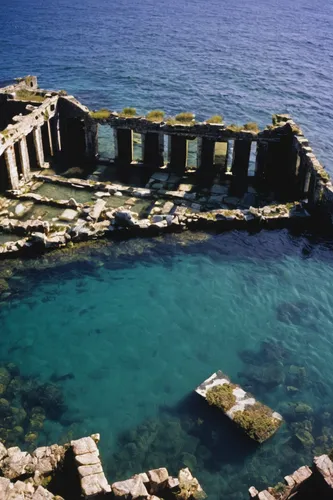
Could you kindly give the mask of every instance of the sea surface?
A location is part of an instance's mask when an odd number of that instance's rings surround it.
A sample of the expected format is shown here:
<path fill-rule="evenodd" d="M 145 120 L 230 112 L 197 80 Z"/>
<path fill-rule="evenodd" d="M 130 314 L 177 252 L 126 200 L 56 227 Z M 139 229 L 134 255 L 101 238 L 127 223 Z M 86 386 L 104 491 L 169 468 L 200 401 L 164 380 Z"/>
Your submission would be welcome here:
<path fill-rule="evenodd" d="M 133 240 L 80 251 L 80 261 L 63 262 L 58 254 L 48 260 L 33 261 L 11 266 L 10 293 L 0 305 L 0 362 L 17 363 L 25 387 L 23 401 L 29 416 L 13 435 L 0 425 L 0 434 L 26 448 L 100 432 L 102 456 L 110 482 L 153 467 L 167 466 L 173 475 L 182 466 L 189 466 L 212 499 L 247 499 L 247 488 L 253 484 L 260 488 L 276 482 L 317 455 L 333 447 L 333 242 L 306 235 L 263 231 L 254 235 L 238 232 L 195 239 Z M 237 3 L 230 0 L 146 0 L 142 2 L 102 0 L 1 0 L 0 23 L 0 82 L 7 82 L 18 76 L 36 73 L 42 88 L 64 88 L 92 108 L 135 106 L 140 114 L 159 107 L 171 115 L 181 111 L 193 111 L 199 120 L 220 113 L 227 123 L 257 121 L 262 127 L 270 122 L 272 112 L 288 112 L 301 124 L 321 162 L 333 173 L 332 131 L 333 127 L 333 4 L 327 0 L 246 0 Z M 219 368 L 285 417 L 286 422 L 276 436 L 261 446 L 256 446 L 192 392 L 195 387 Z M 40 400 L 47 418 L 36 432 L 37 413 L 33 384 L 55 383 Z M 18 389 L 4 393 L 12 405 L 20 405 Z"/>

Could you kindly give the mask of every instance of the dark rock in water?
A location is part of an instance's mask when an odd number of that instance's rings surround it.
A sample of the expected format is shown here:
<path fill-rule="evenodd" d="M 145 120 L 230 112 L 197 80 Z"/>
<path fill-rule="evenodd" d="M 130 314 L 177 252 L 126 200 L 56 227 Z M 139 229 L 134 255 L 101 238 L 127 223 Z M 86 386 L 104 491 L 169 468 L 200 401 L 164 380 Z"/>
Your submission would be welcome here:
<path fill-rule="evenodd" d="M 42 407 L 45 411 L 47 417 L 53 420 L 58 420 L 66 409 L 63 398 L 63 395 L 59 387 L 54 384 L 46 383 L 26 391 L 22 395 L 23 404 L 26 409 L 38 406 Z"/>
<path fill-rule="evenodd" d="M 312 303 L 304 301 L 296 301 L 294 302 L 284 302 L 280 304 L 277 308 L 277 319 L 282 322 L 287 324 L 302 325 L 307 325 L 312 327 L 312 329 L 317 329 L 317 322 L 321 316 L 329 317 L 332 321 L 331 315 L 327 311 L 321 304 L 317 303 Z"/>
<path fill-rule="evenodd" d="M 50 380 L 53 382 L 58 382 L 62 381 L 75 379 L 75 375 L 73 373 L 69 373 L 62 375 L 57 375 L 54 372 L 50 378 Z"/>
<path fill-rule="evenodd" d="M 291 357 L 290 351 L 284 346 L 282 342 L 274 339 L 267 339 L 263 341 L 262 340 L 259 350 L 257 351 L 249 349 L 245 349 L 239 352 L 239 356 L 246 365 L 256 365 L 256 366 L 274 362 L 284 362 Z"/>
<path fill-rule="evenodd" d="M 251 365 L 247 367 L 246 371 L 239 374 L 241 377 L 245 379 L 247 385 L 252 383 L 252 385 L 260 385 L 270 389 L 278 386 L 284 383 L 285 377 L 283 365 L 279 363 L 273 364 L 265 363 L 264 365 L 258 366 Z"/>
<path fill-rule="evenodd" d="M 289 386 L 299 389 L 304 385 L 306 378 L 306 369 L 303 367 L 294 365 L 290 365 L 286 377 L 286 385 Z"/>
<path fill-rule="evenodd" d="M 289 324 L 293 324 L 300 325 L 302 318 L 302 307 L 303 303 L 301 302 L 294 303 L 288 302 L 282 302 L 277 308 L 277 319 L 282 322 Z"/>

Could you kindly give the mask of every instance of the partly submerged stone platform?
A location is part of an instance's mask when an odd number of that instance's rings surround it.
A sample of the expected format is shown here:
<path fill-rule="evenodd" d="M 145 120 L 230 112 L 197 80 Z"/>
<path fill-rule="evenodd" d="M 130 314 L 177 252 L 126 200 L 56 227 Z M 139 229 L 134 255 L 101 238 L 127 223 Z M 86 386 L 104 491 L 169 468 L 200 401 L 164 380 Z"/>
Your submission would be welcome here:
<path fill-rule="evenodd" d="M 197 387 L 196 392 L 210 403 L 221 410 L 233 421 L 252 439 L 260 443 L 264 442 L 274 434 L 279 428 L 283 420 L 280 414 L 272 411 L 269 407 L 255 400 L 253 396 L 246 392 L 238 385 L 231 382 L 229 378 L 219 370 Z"/>
<path fill-rule="evenodd" d="M 178 232 L 188 230 L 214 230 L 276 228 L 308 225 L 318 216 L 330 224 L 333 212 L 333 187 L 328 174 L 316 158 L 301 130 L 287 114 L 274 115 L 272 124 L 260 131 L 256 125 L 239 127 L 217 123 L 189 121 L 165 120 L 119 114 L 109 111 L 94 113 L 63 91 L 49 91 L 38 88 L 37 78 L 28 76 L 0 90 L 0 194 L 0 256 L 33 249 L 37 251 L 70 245 L 75 242 L 103 237 L 153 236 L 166 232 Z M 103 126 L 114 131 L 114 159 L 100 159 L 98 152 L 98 128 Z M 39 193 L 39 188 L 46 184 L 62 187 L 66 186 L 76 192 L 66 197 L 53 191 L 52 197 Z M 134 159 L 133 152 L 134 135 L 141 145 L 141 159 Z M 196 161 L 192 164 L 188 158 L 189 144 L 196 144 Z M 128 182 L 129 172 L 134 175 L 134 182 Z"/>

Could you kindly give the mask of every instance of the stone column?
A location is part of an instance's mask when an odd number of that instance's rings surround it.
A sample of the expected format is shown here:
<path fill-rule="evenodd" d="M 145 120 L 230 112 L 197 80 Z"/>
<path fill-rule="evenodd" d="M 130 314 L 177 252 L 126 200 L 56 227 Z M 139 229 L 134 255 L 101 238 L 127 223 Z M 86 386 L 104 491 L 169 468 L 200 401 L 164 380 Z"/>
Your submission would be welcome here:
<path fill-rule="evenodd" d="M 19 151 L 22 170 L 23 178 L 25 182 L 29 181 L 31 177 L 30 166 L 30 162 L 28 150 L 26 137 L 24 136 L 23 138 L 19 140 Z"/>
<path fill-rule="evenodd" d="M 198 137 L 197 142 L 197 167 L 200 169 L 208 170 L 212 171 L 214 167 L 215 151 L 215 141 L 210 139 Z"/>
<path fill-rule="evenodd" d="M 133 160 L 133 130 L 129 129 L 114 129 L 115 139 L 115 161 L 122 165 L 130 165 Z"/>
<path fill-rule="evenodd" d="M 242 140 L 237 138 L 234 142 L 233 158 L 232 163 L 232 172 L 234 176 L 241 177 L 247 177 L 248 173 L 249 163 L 251 148 L 251 141 Z"/>
<path fill-rule="evenodd" d="M 61 148 L 60 130 L 60 126 L 59 119 L 58 115 L 55 115 L 54 117 L 49 120 L 51 133 L 51 138 L 53 154 L 56 155 L 60 152 Z"/>
<path fill-rule="evenodd" d="M 267 159 L 268 147 L 268 143 L 263 141 L 258 141 L 257 144 L 256 157 L 255 176 L 259 179 L 264 179 L 266 174 Z"/>
<path fill-rule="evenodd" d="M 158 133 L 148 132 L 142 135 L 142 140 L 143 164 L 155 167 L 159 167 L 164 165 L 164 137 L 163 133 Z"/>
<path fill-rule="evenodd" d="M 5 158 L 7 169 L 9 181 L 11 189 L 15 190 L 19 188 L 19 178 L 17 166 L 15 153 L 14 146 L 10 146 L 6 149 L 5 154 Z"/>
<path fill-rule="evenodd" d="M 33 135 L 35 148 L 36 152 L 37 162 L 38 167 L 43 168 L 44 166 L 44 153 L 43 148 L 42 137 L 41 128 L 37 127 L 33 129 Z"/>
<path fill-rule="evenodd" d="M 52 156 L 54 156 L 54 152 L 52 138 L 52 133 L 51 129 L 50 120 L 48 120 L 47 123 L 48 138 L 49 142 L 50 154 Z"/>
<path fill-rule="evenodd" d="M 175 135 L 170 135 L 169 138 L 169 145 L 168 143 L 169 151 L 169 165 L 171 170 L 181 175 L 185 172 L 187 162 L 188 148 L 188 142 L 186 137 Z"/>
<path fill-rule="evenodd" d="M 98 124 L 94 121 L 85 119 L 85 138 L 86 152 L 86 156 L 89 158 L 95 158 L 98 152 Z"/>

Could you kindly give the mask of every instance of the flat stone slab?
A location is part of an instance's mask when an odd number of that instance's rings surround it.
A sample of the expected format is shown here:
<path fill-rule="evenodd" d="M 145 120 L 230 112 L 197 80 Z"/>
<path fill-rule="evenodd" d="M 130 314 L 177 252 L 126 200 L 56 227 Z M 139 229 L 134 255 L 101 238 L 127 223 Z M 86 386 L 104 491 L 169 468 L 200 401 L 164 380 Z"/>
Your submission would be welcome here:
<path fill-rule="evenodd" d="M 227 416 L 233 421 L 252 439 L 260 443 L 264 442 L 276 432 L 280 426 L 283 420 L 282 416 L 278 413 L 273 411 L 268 407 L 259 402 L 250 394 L 246 392 L 237 384 L 233 384 L 227 376 L 220 371 L 217 371 L 195 389 L 197 393 L 208 401 L 214 401 L 210 403 L 219 408 Z M 222 395 L 220 395 L 218 388 L 224 386 Z"/>
<path fill-rule="evenodd" d="M 76 440 L 72 440 L 71 443 L 75 455 L 80 455 L 93 452 L 98 453 L 98 449 L 96 444 L 94 440 L 89 436 L 90 437 L 86 437 Z"/>
<path fill-rule="evenodd" d="M 288 486 L 294 487 L 295 486 L 300 484 L 309 478 L 312 474 L 312 473 L 311 469 L 307 466 L 303 466 L 298 469 L 291 475 L 287 476 L 284 478 Z"/>
<path fill-rule="evenodd" d="M 77 218 L 78 216 L 78 212 L 75 210 L 71 209 L 67 209 L 59 216 L 59 220 L 63 221 L 70 222 Z"/>
<path fill-rule="evenodd" d="M 112 491 L 115 497 L 126 497 L 130 496 L 130 498 L 135 499 L 141 497 L 148 497 L 148 492 L 140 476 L 136 476 L 132 478 L 124 481 L 116 482 L 112 484 Z"/>
<path fill-rule="evenodd" d="M 82 478 L 81 481 L 81 486 L 83 494 L 87 497 L 96 495 L 102 493 L 107 493 L 111 492 L 111 488 L 107 481 L 105 476 L 103 472 L 100 473 L 89 475 Z"/>

